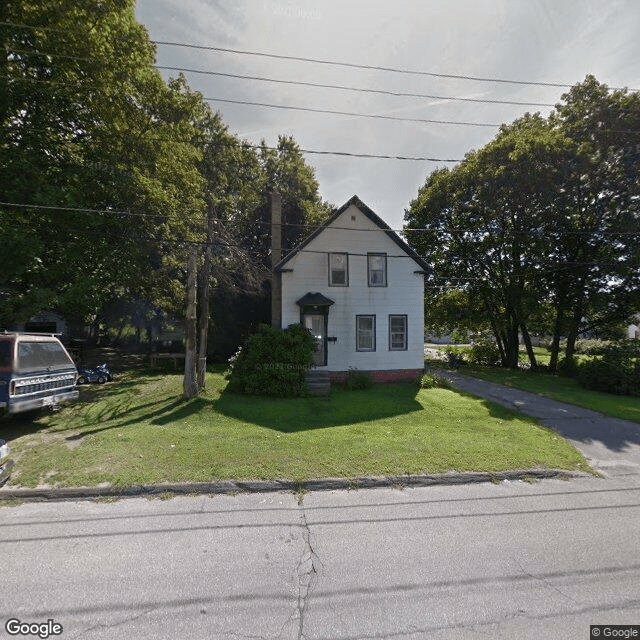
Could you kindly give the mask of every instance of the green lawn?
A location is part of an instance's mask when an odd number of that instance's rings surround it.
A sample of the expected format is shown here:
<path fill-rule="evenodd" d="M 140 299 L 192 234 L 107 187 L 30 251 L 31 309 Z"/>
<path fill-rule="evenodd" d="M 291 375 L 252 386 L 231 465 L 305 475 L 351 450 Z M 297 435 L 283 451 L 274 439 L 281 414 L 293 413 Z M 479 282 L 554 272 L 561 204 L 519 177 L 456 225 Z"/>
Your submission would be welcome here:
<path fill-rule="evenodd" d="M 547 373 L 541 373 L 522 370 L 513 370 L 497 368 L 470 368 L 462 367 L 459 372 L 527 391 L 565 402 L 591 409 L 610 416 L 640 422 L 640 398 L 603 393 L 582 388 L 575 379 Z"/>
<path fill-rule="evenodd" d="M 226 382 L 220 373 L 210 373 L 207 392 L 191 402 L 180 402 L 181 377 L 177 375 L 124 375 L 106 386 L 82 387 L 80 402 L 55 414 L 46 414 L 34 420 L 25 419 L 5 421 L 3 431 L 10 440 L 16 471 L 9 484 L 16 486 L 88 486 L 104 483 L 122 486 L 135 484 L 224 479 L 282 479 L 299 480 L 324 477 L 446 472 L 450 470 L 496 471 L 539 467 L 588 470 L 585 460 L 564 439 L 533 421 L 489 402 L 444 389 L 419 389 L 414 384 L 378 386 L 366 391 L 333 390 L 330 398 L 278 399 L 244 397 L 224 392 Z"/>

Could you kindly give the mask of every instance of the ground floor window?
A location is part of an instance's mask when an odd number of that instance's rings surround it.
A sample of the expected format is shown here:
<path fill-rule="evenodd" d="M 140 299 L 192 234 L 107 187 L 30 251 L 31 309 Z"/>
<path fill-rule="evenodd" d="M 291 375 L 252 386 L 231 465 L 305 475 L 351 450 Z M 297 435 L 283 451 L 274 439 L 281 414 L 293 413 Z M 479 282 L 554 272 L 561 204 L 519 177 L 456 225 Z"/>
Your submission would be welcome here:
<path fill-rule="evenodd" d="M 396 351 L 400 351 L 407 350 L 407 315 L 389 315 L 389 350 Z"/>
<path fill-rule="evenodd" d="M 375 338 L 375 315 L 356 315 L 356 351 L 375 351 L 376 347 Z"/>

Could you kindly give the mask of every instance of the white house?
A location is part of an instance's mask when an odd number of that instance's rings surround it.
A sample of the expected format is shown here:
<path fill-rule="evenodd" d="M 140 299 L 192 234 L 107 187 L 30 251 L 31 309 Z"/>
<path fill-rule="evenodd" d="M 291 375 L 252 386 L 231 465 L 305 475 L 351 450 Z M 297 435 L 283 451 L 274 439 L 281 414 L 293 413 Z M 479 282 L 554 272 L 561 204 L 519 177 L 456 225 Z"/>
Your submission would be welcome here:
<path fill-rule="evenodd" d="M 311 330 L 318 342 L 314 365 L 319 369 L 328 371 L 333 381 L 344 379 L 351 368 L 368 372 L 377 381 L 415 378 L 424 368 L 424 275 L 425 263 L 395 232 L 357 197 L 353 196 L 299 246 L 280 261 L 275 267 L 276 276 L 281 278 L 281 324 L 283 328 L 300 321 Z"/>

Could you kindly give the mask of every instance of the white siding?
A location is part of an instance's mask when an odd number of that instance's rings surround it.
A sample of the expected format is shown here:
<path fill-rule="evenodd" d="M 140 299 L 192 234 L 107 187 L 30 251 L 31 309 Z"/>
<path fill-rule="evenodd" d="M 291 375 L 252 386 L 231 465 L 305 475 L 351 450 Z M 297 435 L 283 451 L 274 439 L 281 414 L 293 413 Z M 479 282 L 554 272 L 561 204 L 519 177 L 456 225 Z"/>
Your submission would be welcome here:
<path fill-rule="evenodd" d="M 300 309 L 295 302 L 308 292 L 319 292 L 336 303 L 329 308 L 327 336 L 337 338 L 336 342 L 328 342 L 327 371 L 345 371 L 351 368 L 369 370 L 422 369 L 424 361 L 424 281 L 420 266 L 401 249 L 387 234 L 371 221 L 356 207 L 352 205 L 286 264 L 285 268 L 294 271 L 282 273 L 282 326 L 300 322 Z M 371 314 L 376 316 L 376 352 L 356 352 L 356 315 Z M 328 286 L 328 252 L 348 252 L 349 287 Z M 387 253 L 387 287 L 368 287 L 366 254 L 372 252 Z M 408 351 L 389 351 L 389 319 L 390 315 L 407 315 Z"/>

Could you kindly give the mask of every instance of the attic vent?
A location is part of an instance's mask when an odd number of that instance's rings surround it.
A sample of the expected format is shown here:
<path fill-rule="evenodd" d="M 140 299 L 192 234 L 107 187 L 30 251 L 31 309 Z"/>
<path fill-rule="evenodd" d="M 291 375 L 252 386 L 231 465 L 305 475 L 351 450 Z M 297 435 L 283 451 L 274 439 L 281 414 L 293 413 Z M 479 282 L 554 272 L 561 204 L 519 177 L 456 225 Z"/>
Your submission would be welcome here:
<path fill-rule="evenodd" d="M 356 221 L 356 216 L 354 215 L 352 215 L 351 218 L 352 221 Z"/>

